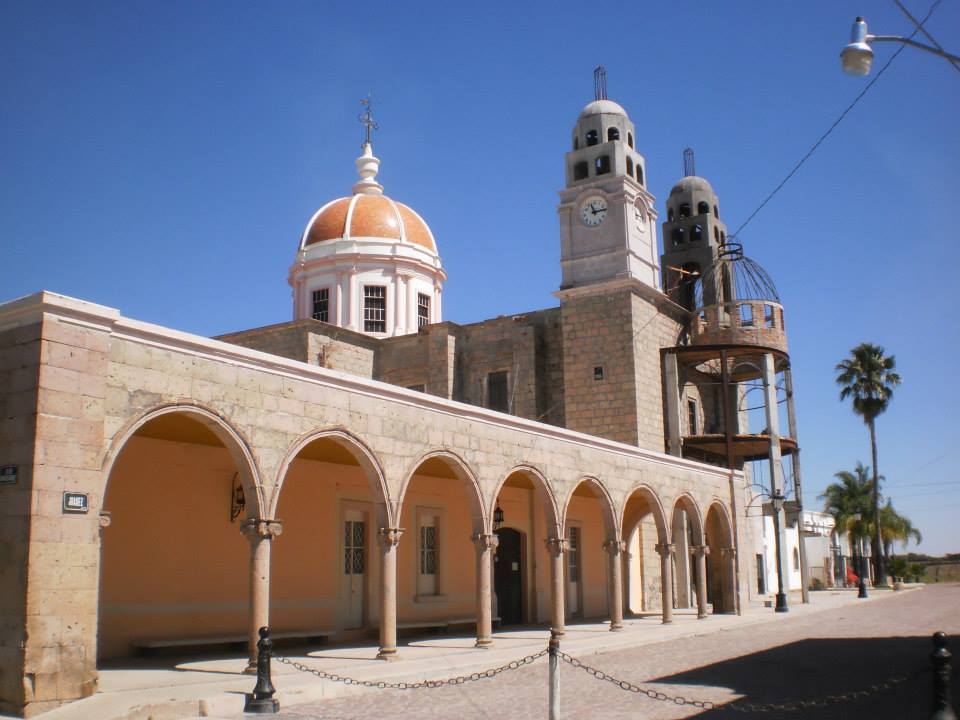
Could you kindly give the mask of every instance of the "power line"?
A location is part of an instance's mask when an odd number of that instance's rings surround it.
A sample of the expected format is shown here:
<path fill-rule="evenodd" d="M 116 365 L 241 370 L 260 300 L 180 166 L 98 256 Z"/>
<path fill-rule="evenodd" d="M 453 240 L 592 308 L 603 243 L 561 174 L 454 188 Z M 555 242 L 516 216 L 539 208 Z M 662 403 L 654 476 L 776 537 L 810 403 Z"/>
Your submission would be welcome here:
<path fill-rule="evenodd" d="M 739 234 L 798 171 L 840 123 L 858 103 L 880 78 L 900 53 L 905 49 L 906 45 L 900 45 L 883 66 L 872 79 L 806 153 L 795 165 L 787 175 L 736 230 L 729 238 L 736 238 Z M 917 27 L 908 37 L 912 39 L 920 30 L 932 14 L 935 8 L 939 5 L 941 0 L 934 1 L 924 18 L 920 21 Z"/>

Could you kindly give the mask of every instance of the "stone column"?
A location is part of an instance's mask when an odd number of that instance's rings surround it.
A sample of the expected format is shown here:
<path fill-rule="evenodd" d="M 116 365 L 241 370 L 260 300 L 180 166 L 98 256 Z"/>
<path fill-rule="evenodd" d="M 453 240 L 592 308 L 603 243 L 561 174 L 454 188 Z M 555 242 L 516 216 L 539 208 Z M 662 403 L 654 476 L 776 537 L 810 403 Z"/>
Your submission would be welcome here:
<path fill-rule="evenodd" d="M 697 615 L 698 619 L 703 619 L 707 617 L 706 558 L 709 553 L 709 547 L 705 545 L 696 545 L 691 548 L 695 558 L 697 595 L 696 599 L 698 612 Z"/>
<path fill-rule="evenodd" d="M 380 646 L 377 658 L 383 660 L 392 661 L 398 658 L 396 642 L 397 631 L 396 622 L 397 578 L 396 562 L 397 546 L 404 531 L 402 528 L 380 528 L 378 538 L 381 550 L 381 601 L 380 624 Z"/>
<path fill-rule="evenodd" d="M 258 632 L 260 627 L 270 625 L 269 613 L 271 551 L 272 540 L 282 533 L 282 525 L 280 521 L 260 518 L 248 518 L 241 524 L 241 530 L 247 537 L 251 544 L 249 587 L 248 665 L 244 672 L 251 674 L 256 673 Z"/>
<path fill-rule="evenodd" d="M 676 353 L 668 352 L 664 356 L 666 408 L 666 421 L 668 441 L 668 450 L 669 454 L 680 457 L 682 453 L 682 437 L 680 407 L 680 394 L 678 361 Z"/>
<path fill-rule="evenodd" d="M 474 540 L 477 546 L 477 634 L 475 646 L 479 648 L 489 648 L 492 644 L 492 566 L 493 556 L 499 542 L 496 534 L 481 534 L 475 536 Z"/>
<path fill-rule="evenodd" d="M 673 590 L 672 565 L 672 558 L 674 547 L 672 544 L 664 544 L 663 543 L 655 545 L 656 552 L 660 555 L 661 561 L 662 611 L 662 624 L 668 624 L 672 622 Z"/>
<path fill-rule="evenodd" d="M 610 556 L 610 564 L 611 568 L 610 577 L 610 631 L 616 631 L 623 629 L 623 594 L 622 571 L 622 554 L 625 549 L 625 543 L 616 539 L 605 542 L 604 548 Z"/>
<path fill-rule="evenodd" d="M 358 322 L 357 318 L 361 317 L 362 309 L 362 305 L 358 296 L 358 287 L 356 274 L 357 270 L 355 266 L 349 273 L 347 281 L 346 324 L 347 329 L 358 330 Z M 360 307 L 360 312 L 358 312 L 358 304 Z"/>
<path fill-rule="evenodd" d="M 394 272 L 393 305 L 393 314 L 394 320 L 391 334 L 396 335 L 400 335 L 405 333 L 407 324 L 406 320 L 405 297 L 405 278 L 400 272 Z"/>
<path fill-rule="evenodd" d="M 735 610 L 734 605 L 734 592 L 733 583 L 735 582 L 736 572 L 737 553 L 735 548 L 730 547 L 726 548 L 721 548 L 722 565 L 726 568 L 720 584 L 724 595 L 724 608 L 725 612 L 731 612 Z"/>
<path fill-rule="evenodd" d="M 565 635 L 565 607 L 564 556 L 567 540 L 561 537 L 553 537 L 546 540 L 548 550 L 551 556 L 551 630 L 558 637 Z"/>

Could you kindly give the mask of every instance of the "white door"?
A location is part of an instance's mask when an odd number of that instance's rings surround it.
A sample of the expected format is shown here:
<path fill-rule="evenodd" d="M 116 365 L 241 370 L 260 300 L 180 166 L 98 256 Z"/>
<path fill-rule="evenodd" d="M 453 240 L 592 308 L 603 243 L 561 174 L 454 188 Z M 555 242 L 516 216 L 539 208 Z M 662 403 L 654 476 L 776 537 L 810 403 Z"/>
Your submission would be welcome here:
<path fill-rule="evenodd" d="M 343 540 L 343 578 L 345 614 L 344 621 L 345 629 L 363 627 L 365 580 L 367 562 L 366 551 L 366 525 L 364 513 L 357 511 L 347 511 L 345 514 Z"/>
<path fill-rule="evenodd" d="M 581 578 L 581 556 L 580 527 L 569 527 L 568 532 L 567 565 L 567 584 L 566 603 L 567 613 L 572 617 L 579 617 L 581 613 L 581 594 L 580 590 Z"/>

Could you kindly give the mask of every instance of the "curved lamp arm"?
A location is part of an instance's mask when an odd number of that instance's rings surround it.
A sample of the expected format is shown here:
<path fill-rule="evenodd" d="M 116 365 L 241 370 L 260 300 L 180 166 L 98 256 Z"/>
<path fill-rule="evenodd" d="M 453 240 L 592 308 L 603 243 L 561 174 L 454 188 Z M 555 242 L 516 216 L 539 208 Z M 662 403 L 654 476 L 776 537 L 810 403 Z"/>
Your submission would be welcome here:
<path fill-rule="evenodd" d="M 943 58 L 952 63 L 960 62 L 960 57 L 946 52 L 939 48 L 921 43 L 906 37 L 887 35 L 870 35 L 867 31 L 867 24 L 863 17 L 857 17 L 852 27 L 850 43 L 844 47 L 841 53 L 842 66 L 844 71 L 849 74 L 862 76 L 869 73 L 873 58 L 873 52 L 869 44 L 871 42 L 896 42 L 918 48 Z"/>

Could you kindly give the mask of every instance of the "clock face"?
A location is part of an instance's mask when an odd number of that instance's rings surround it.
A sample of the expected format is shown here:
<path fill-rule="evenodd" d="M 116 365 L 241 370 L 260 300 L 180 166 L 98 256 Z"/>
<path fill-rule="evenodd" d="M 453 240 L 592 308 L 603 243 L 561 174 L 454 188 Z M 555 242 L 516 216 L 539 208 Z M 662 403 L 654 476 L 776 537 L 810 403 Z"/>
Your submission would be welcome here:
<path fill-rule="evenodd" d="M 582 222 L 589 227 L 596 227 L 602 223 L 608 211 L 608 206 L 606 200 L 600 196 L 591 196 L 582 204 L 580 213 Z"/>

